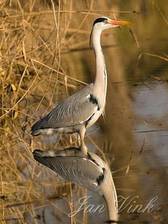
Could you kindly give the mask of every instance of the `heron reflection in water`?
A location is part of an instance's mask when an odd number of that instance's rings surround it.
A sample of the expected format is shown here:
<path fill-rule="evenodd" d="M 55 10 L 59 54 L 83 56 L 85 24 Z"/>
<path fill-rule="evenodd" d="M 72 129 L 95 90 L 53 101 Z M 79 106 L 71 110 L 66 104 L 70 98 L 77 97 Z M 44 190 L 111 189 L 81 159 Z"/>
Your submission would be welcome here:
<path fill-rule="evenodd" d="M 78 148 L 66 148 L 68 149 L 61 150 L 57 152 L 51 151 L 45 152 L 38 149 L 34 150 L 33 155 L 35 159 L 40 163 L 46 166 L 61 176 L 64 180 L 73 182 L 79 185 L 92 191 L 98 192 L 105 200 L 107 206 L 108 216 L 108 223 L 117 223 L 118 219 L 118 204 L 116 191 L 111 172 L 109 167 L 107 163 L 102 160 L 99 156 L 94 153 L 88 152 L 87 156 Z"/>

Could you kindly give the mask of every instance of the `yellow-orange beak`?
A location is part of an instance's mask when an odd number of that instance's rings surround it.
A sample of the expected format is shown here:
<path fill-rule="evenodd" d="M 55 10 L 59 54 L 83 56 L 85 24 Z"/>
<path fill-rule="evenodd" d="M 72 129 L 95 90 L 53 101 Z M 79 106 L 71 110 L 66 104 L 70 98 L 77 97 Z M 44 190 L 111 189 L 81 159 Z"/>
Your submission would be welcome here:
<path fill-rule="evenodd" d="M 107 23 L 108 21 L 108 23 L 113 25 L 116 26 L 129 26 L 130 24 L 130 22 L 128 21 L 120 20 L 112 19 L 108 19 Z"/>

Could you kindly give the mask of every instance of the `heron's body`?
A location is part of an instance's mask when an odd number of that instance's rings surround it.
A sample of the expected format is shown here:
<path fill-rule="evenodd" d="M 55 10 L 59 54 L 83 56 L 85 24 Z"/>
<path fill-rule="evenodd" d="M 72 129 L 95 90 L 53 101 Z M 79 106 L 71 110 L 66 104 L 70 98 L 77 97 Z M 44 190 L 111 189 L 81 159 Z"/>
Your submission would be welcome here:
<path fill-rule="evenodd" d="M 34 124 L 32 128 L 32 131 L 34 135 L 42 134 L 42 133 L 46 134 L 50 134 L 55 131 L 67 133 L 79 132 L 82 126 L 88 127 L 92 125 L 98 118 L 102 112 L 102 107 L 97 100 L 97 99 L 93 94 L 93 84 L 91 84 L 77 92 L 58 104 L 56 106 L 49 114 Z"/>
<path fill-rule="evenodd" d="M 46 116 L 40 120 L 35 123 L 32 128 L 32 135 L 47 134 L 51 134 L 55 131 L 68 133 L 77 132 L 80 134 L 81 140 L 81 149 L 87 156 L 87 149 L 84 143 L 84 138 L 86 130 L 89 126 L 93 125 L 101 115 L 103 111 L 105 106 L 107 86 L 107 75 L 104 57 L 101 46 L 100 41 L 101 34 L 103 30 L 114 27 L 118 26 L 123 23 L 123 21 L 111 20 L 106 17 L 102 17 L 95 20 L 93 25 L 92 30 L 91 38 L 96 60 L 96 75 L 94 83 L 87 86 L 73 95 L 69 97 L 62 102 L 56 105 L 54 109 Z"/>
<path fill-rule="evenodd" d="M 80 185 L 92 191 L 96 191 L 103 196 L 106 202 L 109 218 L 109 220 L 113 220 L 113 223 L 118 220 L 118 207 L 117 196 L 111 172 L 107 164 L 99 157 L 93 153 L 88 153 L 87 157 L 77 148 L 69 148 L 56 153 L 53 151 L 44 152 L 40 150 L 35 150 L 33 153 L 35 159 L 39 162 L 48 167 L 52 170 L 58 174 L 67 181 L 71 181 Z"/>

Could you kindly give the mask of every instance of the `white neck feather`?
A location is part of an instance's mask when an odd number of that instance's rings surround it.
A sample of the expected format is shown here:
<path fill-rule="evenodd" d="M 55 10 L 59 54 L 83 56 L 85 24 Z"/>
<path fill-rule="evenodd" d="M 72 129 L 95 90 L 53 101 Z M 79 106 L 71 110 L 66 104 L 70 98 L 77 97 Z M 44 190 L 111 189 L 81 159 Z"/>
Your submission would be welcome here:
<path fill-rule="evenodd" d="M 94 84 L 94 93 L 97 97 L 100 96 L 101 96 L 99 99 L 100 102 L 99 102 L 102 107 L 104 107 L 105 103 L 106 94 L 107 86 L 107 76 L 105 63 L 104 56 L 102 50 L 100 41 L 101 35 L 102 30 L 100 28 L 94 27 L 93 26 L 92 36 L 92 40 L 93 48 L 95 53 L 96 59 L 96 76 Z"/>

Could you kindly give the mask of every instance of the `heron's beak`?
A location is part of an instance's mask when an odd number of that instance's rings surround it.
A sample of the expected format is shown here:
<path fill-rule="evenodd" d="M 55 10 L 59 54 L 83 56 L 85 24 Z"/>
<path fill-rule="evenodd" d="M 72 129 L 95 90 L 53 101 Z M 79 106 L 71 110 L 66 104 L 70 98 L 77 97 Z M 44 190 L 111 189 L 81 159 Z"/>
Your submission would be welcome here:
<path fill-rule="evenodd" d="M 108 19 L 108 21 L 107 22 L 112 25 L 115 26 L 129 26 L 130 24 L 130 22 L 128 21 L 120 20 L 112 19 Z"/>

